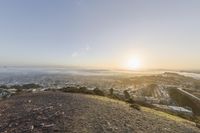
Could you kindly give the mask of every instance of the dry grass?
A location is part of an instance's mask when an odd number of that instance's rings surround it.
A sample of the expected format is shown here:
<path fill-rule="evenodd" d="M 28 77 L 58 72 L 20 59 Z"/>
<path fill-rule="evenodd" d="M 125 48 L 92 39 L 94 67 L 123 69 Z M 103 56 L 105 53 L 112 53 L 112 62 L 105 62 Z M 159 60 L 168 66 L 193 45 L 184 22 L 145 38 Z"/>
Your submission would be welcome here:
<path fill-rule="evenodd" d="M 142 106 L 140 106 L 141 111 L 145 113 L 147 113 L 152 116 L 152 115 L 155 116 L 161 117 L 165 119 L 174 121 L 178 123 L 188 124 L 194 126 L 196 125 L 195 122 L 190 121 L 182 118 L 178 116 L 173 115 L 160 111 L 146 107 Z M 94 99 L 96 99 L 104 101 L 117 103 L 125 106 L 128 104 L 125 102 L 120 100 L 110 99 L 110 98 L 92 95 L 87 95 L 90 97 Z"/>
<path fill-rule="evenodd" d="M 195 126 L 195 123 L 191 121 L 187 120 L 177 116 L 173 115 L 163 112 L 152 109 L 145 107 L 141 107 L 141 110 L 144 112 L 151 113 L 149 114 L 156 115 L 165 119 L 176 121 L 176 122 L 181 123 L 189 124 Z"/>

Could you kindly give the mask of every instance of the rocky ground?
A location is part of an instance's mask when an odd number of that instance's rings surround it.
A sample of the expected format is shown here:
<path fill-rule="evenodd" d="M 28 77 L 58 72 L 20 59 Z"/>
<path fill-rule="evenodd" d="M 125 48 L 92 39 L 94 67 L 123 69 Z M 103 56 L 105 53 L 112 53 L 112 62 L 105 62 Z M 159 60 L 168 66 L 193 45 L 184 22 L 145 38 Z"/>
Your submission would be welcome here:
<path fill-rule="evenodd" d="M 137 133 L 200 133 L 200 131 L 192 122 L 188 122 L 183 120 L 179 121 L 158 115 L 152 110 L 148 112 L 149 109 L 139 111 L 132 108 L 126 103 L 120 101 L 114 100 L 108 98 L 90 95 L 79 94 L 75 94 L 59 92 L 39 92 L 41 93 L 29 94 L 23 94 L 15 96 L 0 102 L 0 132 L 5 133 L 38 132 L 50 133 L 53 132 L 67 132 L 82 133 L 86 132 L 99 133 L 105 132 L 128 133 L 136 132 Z"/>

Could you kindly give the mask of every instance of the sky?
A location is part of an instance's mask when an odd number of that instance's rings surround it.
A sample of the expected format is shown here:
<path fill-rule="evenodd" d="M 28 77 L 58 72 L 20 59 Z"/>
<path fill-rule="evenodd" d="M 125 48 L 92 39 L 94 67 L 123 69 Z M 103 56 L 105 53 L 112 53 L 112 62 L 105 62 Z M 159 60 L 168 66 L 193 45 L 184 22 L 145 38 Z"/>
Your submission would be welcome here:
<path fill-rule="evenodd" d="M 200 0 L 0 0 L 0 65 L 29 66 L 72 66 L 91 67 L 114 68 L 124 68 L 124 65 L 131 59 L 140 61 L 140 68 L 153 69 L 159 68 L 168 69 L 200 69 L 200 16 Z"/>

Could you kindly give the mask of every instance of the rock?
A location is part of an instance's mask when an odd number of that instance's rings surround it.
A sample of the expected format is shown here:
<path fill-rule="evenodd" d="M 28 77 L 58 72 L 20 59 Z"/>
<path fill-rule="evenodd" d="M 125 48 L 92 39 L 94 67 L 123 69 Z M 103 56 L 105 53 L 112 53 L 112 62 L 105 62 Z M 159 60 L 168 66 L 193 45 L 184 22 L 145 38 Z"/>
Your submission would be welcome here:
<path fill-rule="evenodd" d="M 31 128 L 32 131 L 34 129 L 34 125 L 32 125 Z"/>
<path fill-rule="evenodd" d="M 43 125 L 43 127 L 47 128 L 54 127 L 56 125 L 54 124 L 50 124 L 48 125 Z"/>
<path fill-rule="evenodd" d="M 50 107 L 46 107 L 45 109 L 53 109 L 55 107 L 52 106 L 48 106 Z"/>
<path fill-rule="evenodd" d="M 32 92 L 36 92 L 38 90 L 36 89 L 32 89 Z"/>

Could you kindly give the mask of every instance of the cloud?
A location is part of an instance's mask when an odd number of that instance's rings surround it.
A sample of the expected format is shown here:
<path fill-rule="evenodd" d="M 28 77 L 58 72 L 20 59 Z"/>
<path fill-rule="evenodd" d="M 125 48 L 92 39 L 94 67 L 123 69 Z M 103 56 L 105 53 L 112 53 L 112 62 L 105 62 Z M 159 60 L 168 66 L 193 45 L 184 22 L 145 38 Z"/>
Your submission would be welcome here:
<path fill-rule="evenodd" d="M 78 52 L 73 52 L 72 55 L 72 57 L 76 57 L 80 55 L 79 54 Z"/>
<path fill-rule="evenodd" d="M 70 55 L 74 58 L 79 56 L 82 55 L 83 55 L 90 51 L 91 49 L 90 45 L 86 45 L 85 48 L 81 49 L 77 51 L 75 51 Z"/>

